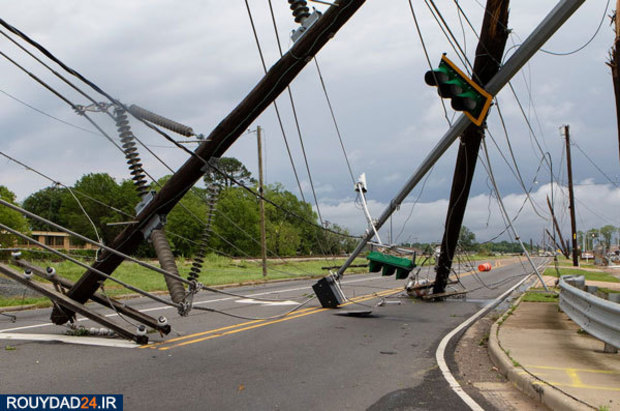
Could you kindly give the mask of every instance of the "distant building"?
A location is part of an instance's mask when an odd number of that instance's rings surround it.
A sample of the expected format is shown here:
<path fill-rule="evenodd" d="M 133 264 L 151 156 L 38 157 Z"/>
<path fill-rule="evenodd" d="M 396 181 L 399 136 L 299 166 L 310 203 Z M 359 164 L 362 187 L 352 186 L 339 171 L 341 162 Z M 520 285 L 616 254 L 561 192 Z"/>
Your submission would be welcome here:
<path fill-rule="evenodd" d="M 79 244 L 68 234 L 63 232 L 31 231 L 31 237 L 41 243 L 54 249 L 63 249 L 67 250 L 84 249 L 88 250 L 91 249 L 96 249 L 96 247 L 89 243 Z M 24 248 L 31 249 L 39 248 L 39 246 L 21 239 L 19 239 L 17 245 L 18 248 Z"/>

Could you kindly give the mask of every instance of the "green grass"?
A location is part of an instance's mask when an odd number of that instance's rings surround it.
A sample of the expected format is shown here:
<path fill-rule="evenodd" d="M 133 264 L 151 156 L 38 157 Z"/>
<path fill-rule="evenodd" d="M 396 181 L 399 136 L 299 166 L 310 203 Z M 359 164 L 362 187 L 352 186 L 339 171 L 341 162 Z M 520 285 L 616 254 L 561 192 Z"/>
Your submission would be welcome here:
<path fill-rule="evenodd" d="M 564 267 L 573 267 L 573 265 L 572 260 L 569 260 L 562 257 L 562 258 L 558 260 L 558 262 L 559 266 Z M 590 269 L 594 269 L 601 268 L 591 263 L 585 263 L 582 261 L 580 262 L 580 266 L 581 268 Z M 592 259 L 589 260 L 592 261 Z"/>
<path fill-rule="evenodd" d="M 532 289 L 526 292 L 522 299 L 522 302 L 556 302 L 557 304 L 559 298 L 559 294 L 552 292 L 545 292 L 543 288 L 535 288 L 537 289 Z"/>
<path fill-rule="evenodd" d="M 571 268 L 565 268 L 561 267 L 559 270 L 561 275 L 584 275 L 586 280 L 595 281 L 620 282 L 620 280 L 613 276 L 602 272 L 598 272 L 579 269 Z M 544 270 L 544 275 L 557 277 L 557 273 L 554 267 L 550 267 Z"/>
<path fill-rule="evenodd" d="M 302 277 L 321 277 L 329 272 L 320 268 L 326 266 L 335 266 L 343 264 L 345 259 L 339 259 L 327 258 L 319 260 L 299 261 L 267 260 L 268 273 L 266 280 L 262 275 L 262 266 L 260 261 L 236 260 L 215 255 L 208 255 L 205 260 L 199 281 L 208 286 L 231 284 L 243 284 Z M 167 289 L 163 275 L 132 262 L 123 262 L 115 271 L 113 277 L 145 291 L 162 291 Z M 85 269 L 71 262 L 65 261 L 59 263 L 39 262 L 35 264 L 42 267 L 52 265 L 61 276 L 75 282 L 84 274 Z M 0 296 L 0 307 L 34 304 L 40 307 L 52 305 L 47 298 L 27 297 L 29 298 L 14 297 L 8 298 Z M 116 296 L 133 294 L 133 292 L 110 280 L 106 280 L 104 289 L 107 295 Z M 186 278 L 193 263 L 188 260 L 178 259 L 177 264 L 181 276 Z M 347 273 L 362 273 L 367 272 L 367 267 L 348 268 Z M 358 258 L 352 264 L 366 264 L 364 258 Z M 160 266 L 156 261 L 149 261 L 151 265 Z M 14 267 L 18 271 L 22 272 L 19 267 Z M 37 281 L 46 281 L 39 278 Z"/>

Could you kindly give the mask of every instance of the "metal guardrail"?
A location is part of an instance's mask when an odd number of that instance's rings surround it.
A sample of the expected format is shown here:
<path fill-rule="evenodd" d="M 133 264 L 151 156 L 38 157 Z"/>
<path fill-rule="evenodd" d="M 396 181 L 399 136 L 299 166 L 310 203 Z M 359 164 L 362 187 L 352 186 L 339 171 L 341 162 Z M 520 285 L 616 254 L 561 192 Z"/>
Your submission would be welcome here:
<path fill-rule="evenodd" d="M 566 276 L 561 276 L 559 284 L 561 290 L 559 307 L 576 323 L 589 334 L 616 348 L 620 348 L 620 304 L 600 298 L 576 287 L 585 285 L 585 280 L 584 276 Z"/>

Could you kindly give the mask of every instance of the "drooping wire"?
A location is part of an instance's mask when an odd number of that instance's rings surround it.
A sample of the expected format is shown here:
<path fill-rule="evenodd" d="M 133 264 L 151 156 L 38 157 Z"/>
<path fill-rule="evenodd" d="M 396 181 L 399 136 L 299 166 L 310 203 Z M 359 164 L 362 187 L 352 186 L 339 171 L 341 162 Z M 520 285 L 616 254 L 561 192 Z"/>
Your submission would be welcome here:
<path fill-rule="evenodd" d="M 114 104 L 124 107 L 124 105 L 76 71 L 67 66 L 41 45 L 14 27 L 10 25 L 0 18 L 0 25 L 2 25 L 25 40 L 41 52 L 68 72 L 81 80 L 95 90 L 106 97 Z M 169 135 L 150 123 L 140 120 L 147 126 L 181 149 L 205 164 L 209 164 L 206 160 L 174 140 Z M 314 223 L 310 224 L 320 228 L 324 231 L 328 231 L 338 235 L 353 238 L 360 238 L 353 236 L 349 236 L 329 229 Z M 103 134 L 122 152 L 122 148 L 115 143 L 108 135 L 95 124 L 98 130 Z M 236 182 L 250 192 L 261 199 L 260 195 L 244 185 Z M 281 210 L 282 207 L 272 202 L 270 203 Z M 282 209 L 292 215 L 295 215 L 289 211 Z M 68 102 L 74 107 L 73 103 Z M 344 12 L 345 6 L 341 12 Z M 270 201 L 264 198 L 263 199 L 269 202 Z M 301 60 L 301 58 L 296 59 Z"/>
<path fill-rule="evenodd" d="M 586 47 L 595 39 L 599 32 L 605 19 L 610 4 L 610 0 L 607 0 L 602 16 L 597 28 L 594 33 L 588 41 L 581 46 L 571 51 L 567 52 L 555 52 L 547 50 L 541 48 L 540 51 L 544 53 L 556 56 L 566 56 L 574 54 L 582 50 Z"/>
<path fill-rule="evenodd" d="M 112 206 L 76 189 L 70 187 L 50 177 L 1 151 L 0 155 L 34 173 L 49 181 L 56 186 L 60 186 L 86 198 L 87 199 L 112 210 L 129 218 L 134 218 L 134 215 Z M 243 250 L 237 247 L 216 232 L 214 232 L 215 235 L 245 256 L 250 258 L 252 257 Z M 198 244 L 198 243 L 192 240 L 168 230 L 167 229 L 167 234 L 173 235 L 191 243 Z M 214 248 L 209 247 L 212 251 L 231 259 L 235 258 L 234 257 Z M 292 273 L 272 267 L 270 269 L 284 274 L 293 275 Z M 303 272 L 306 271 L 297 265 L 297 269 Z M 310 271 L 305 273 L 311 275 Z M 253 260 L 249 260 L 250 262 L 254 262 Z M 257 265 L 261 263 L 255 262 Z M 285 262 L 281 257 L 280 259 Z"/>
<path fill-rule="evenodd" d="M 77 125 L 66 121 L 52 115 L 43 111 L 43 110 L 39 109 L 32 105 L 27 103 L 24 101 L 10 94 L 3 90 L 0 90 L 0 92 L 8 97 L 21 104 L 33 110 L 34 111 L 66 125 L 85 132 L 99 136 L 100 134 L 94 131 Z"/>
<path fill-rule="evenodd" d="M 305 202 L 304 194 L 294 161 L 292 155 L 287 136 L 285 132 L 281 115 L 276 101 L 274 100 L 273 104 L 276 114 L 287 152 L 298 188 L 303 201 Z M 267 73 L 267 68 L 262 50 L 249 5 L 247 0 L 245 2 L 256 43 L 263 69 L 264 73 Z M 275 25 L 275 20 L 272 7 L 270 0 L 269 5 Z M 279 38 L 277 39 L 278 46 L 280 50 L 280 55 L 282 55 L 282 50 L 280 46 Z M 276 35 L 277 37 L 277 30 Z"/>
<path fill-rule="evenodd" d="M 473 66 L 467 57 L 464 51 L 447 23 L 444 18 L 441 12 L 435 4 L 433 0 L 424 0 L 426 5 L 438 24 L 444 35 L 456 53 L 459 59 L 468 73 L 471 74 L 471 70 Z"/>
<path fill-rule="evenodd" d="M 314 60 L 315 64 L 320 81 L 326 100 L 334 125 L 345 160 L 348 170 L 352 180 L 353 184 L 355 184 L 355 178 L 351 166 L 343 141 L 338 125 L 330 98 L 329 97 L 325 83 L 322 73 L 320 69 L 317 57 L 315 55 Z"/>
<path fill-rule="evenodd" d="M 594 167 L 613 185 L 616 187 L 619 187 L 617 182 L 615 182 L 599 167 L 573 139 L 571 139 L 571 145 L 574 145 L 586 158 L 592 165 Z"/>
<path fill-rule="evenodd" d="M 28 236 L 1 223 L 0 224 L 0 228 L 10 233 L 19 237 L 23 240 L 30 242 L 71 262 L 97 274 L 126 288 L 158 302 L 178 308 L 178 304 L 168 301 L 148 292 L 133 286 L 108 274 L 86 264 L 68 255 L 36 240 Z"/>
<path fill-rule="evenodd" d="M 514 153 L 505 121 L 497 99 L 495 101 L 498 114 L 508 148 L 508 150 L 514 166 L 514 171 L 508 162 L 502 151 L 490 132 L 491 131 L 487 130 L 493 142 L 498 149 L 498 151 L 510 169 L 514 174 L 531 204 L 534 212 L 540 217 L 547 221 L 547 218 L 540 213 L 537 208 L 538 206 L 531 197 L 530 195 L 533 185 L 531 186 L 529 190 L 525 187 L 525 184 L 517 162 Z M 540 170 L 540 162 L 537 172 Z"/>
<path fill-rule="evenodd" d="M 313 196 L 317 213 L 321 226 L 325 226 L 320 209 L 320 208 L 310 169 L 304 143 L 298 116 L 290 85 L 287 86 L 287 90 L 296 128 L 300 143 L 301 150 L 309 180 L 309 182 Z M 254 29 L 253 18 L 247 0 L 245 0 L 249 17 L 252 22 L 252 26 Z M 256 30 L 254 32 L 256 42 L 260 50 L 261 50 Z M 277 41 L 280 52 L 281 57 L 282 53 L 279 40 Z M 266 70 L 262 56 L 262 51 L 261 54 L 261 59 Z M 302 198 L 303 200 L 303 193 Z"/>
<path fill-rule="evenodd" d="M 0 50 L 0 55 L 2 56 L 26 74 L 57 97 L 67 104 L 74 110 L 78 113 L 80 111 L 79 107 L 73 103 L 67 98 L 48 84 L 28 70 L 12 59 Z M 122 152 L 122 148 L 102 129 L 85 113 L 80 114 L 85 118 L 103 135 Z M 2 20 L 0 18 L 0 23 Z"/>
<path fill-rule="evenodd" d="M 415 12 L 413 7 L 412 0 L 408 0 L 409 6 L 416 30 L 422 46 L 428 65 L 429 69 L 432 70 L 433 66 L 430 60 L 427 48 Z M 443 99 L 439 99 L 441 103 L 444 112 L 444 116 L 447 122 L 451 126 L 452 124 L 448 114 L 445 103 Z"/>
<path fill-rule="evenodd" d="M 403 233 L 407 224 L 412 216 L 413 212 L 421 197 L 423 193 L 427 183 L 434 170 L 434 165 L 429 171 L 426 176 L 422 183 L 421 189 L 416 198 L 413 202 L 411 209 L 407 217 L 402 225 L 401 229 L 396 238 L 394 242 L 397 243 L 399 238 Z"/>
<path fill-rule="evenodd" d="M 54 61 L 61 65 L 64 68 L 72 74 L 85 81 L 86 83 L 97 91 L 100 92 L 113 102 L 117 104 L 121 105 L 119 102 L 112 98 L 100 88 L 84 78 L 80 74 L 69 68 L 53 56 L 47 50 L 37 43 L 33 41 L 22 33 L 15 29 L 14 29 L 17 33 L 40 50 Z M 160 134 L 170 141 L 174 142 L 168 135 L 152 125 L 148 123 L 144 123 L 149 127 L 153 129 Z M 200 158 L 201 161 L 205 162 L 206 161 L 178 144 L 175 144 L 180 147 L 194 156 Z M 116 146 L 120 151 L 124 151 L 120 147 Z M 343 234 L 336 232 L 332 232 L 339 235 L 343 235 Z M 324 230 L 326 229 L 323 227 L 317 226 Z M 151 180 L 155 181 L 150 175 Z M 278 207 L 275 203 L 274 206 Z M 149 150 L 153 156 L 153 153 Z M 106 137 L 110 137 L 106 135 Z"/>

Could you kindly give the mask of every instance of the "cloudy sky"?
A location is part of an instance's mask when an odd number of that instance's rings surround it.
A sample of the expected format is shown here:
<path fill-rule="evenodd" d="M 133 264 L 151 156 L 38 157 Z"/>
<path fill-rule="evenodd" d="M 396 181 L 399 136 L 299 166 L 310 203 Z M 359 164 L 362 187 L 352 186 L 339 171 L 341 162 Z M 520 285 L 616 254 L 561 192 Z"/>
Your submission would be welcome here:
<path fill-rule="evenodd" d="M 188 125 L 206 135 L 226 116 L 261 78 L 263 71 L 244 1 L 134 1 L 24 0 L 3 4 L 2 18 L 44 45 L 60 59 L 127 105 L 136 104 Z M 543 228 L 550 227 L 545 197 L 549 194 L 552 180 L 547 163 L 540 164 L 545 152 L 552 160 L 556 212 L 566 236 L 570 230 L 566 194 L 566 158 L 560 126 L 570 124 L 577 203 L 577 223 L 580 230 L 612 224 L 620 227 L 620 173 L 613 88 L 606 62 L 614 34 L 606 16 L 612 12 L 608 0 L 589 0 L 512 81 L 514 92 L 507 86 L 499 95 L 488 120 L 488 144 L 492 168 L 510 215 L 523 239 L 540 242 Z M 369 1 L 317 56 L 354 176 L 366 172 L 371 213 L 377 218 L 449 127 L 438 95 L 422 81 L 428 65 L 406 0 Z M 0 151 L 67 185 L 89 172 L 107 172 L 119 180 L 129 177 L 123 155 L 70 107 L 2 57 L 0 61 Z M 355 192 L 315 65 L 310 63 L 291 85 L 308 162 L 323 217 L 359 235 L 367 226 L 356 201 Z M 455 146 L 437 163 L 427 179 L 411 193 L 392 221 L 394 241 L 436 241 L 441 238 L 455 159 Z M 492 238 L 505 229 L 484 168 L 479 159 L 465 222 L 481 242 Z M 299 193 L 273 107 L 268 108 L 253 124 L 264 129 L 266 182 L 282 182 L 291 192 Z M 485 6 L 481 0 L 459 0 L 465 16 L 459 14 L 454 2 L 436 2 L 469 61 L 473 61 L 477 38 L 467 21 L 479 32 Z M 509 22 L 511 29 L 507 57 L 555 5 L 554 1 L 513 0 Z M 39 77 L 75 104 L 88 104 L 86 99 L 0 35 L 0 50 Z M 424 3 L 415 1 L 414 5 L 431 62 L 436 65 L 444 51 L 457 63 L 458 53 L 451 47 Z M 0 156 L 0 182 L 16 193 L 20 201 L 50 182 Z M 250 7 L 268 67 L 280 57 L 267 0 L 250 0 Z M 307 201 L 313 199 L 289 100 L 286 94 L 277 99 L 286 133 Z M 133 122 L 135 134 L 173 170 L 187 160 L 187 154 Z M 257 169 L 255 134 L 243 135 L 227 154 L 241 159 L 256 175 Z M 272 0 L 283 50 L 290 48 L 289 32 L 296 27 L 285 0 Z M 146 170 L 156 178 L 169 172 L 142 148 L 141 153 Z M 115 127 L 107 115 L 92 112 L 91 117 L 113 136 Z M 75 79 L 76 84 L 99 102 L 105 99 Z M 530 202 L 516 176 L 517 168 L 530 195 Z M 508 140 L 518 166 L 511 162 Z M 506 127 L 505 133 L 498 112 L 499 107 Z M 581 51 L 564 56 L 589 42 Z M 316 8 L 323 11 L 327 6 L 315 3 Z M 512 240 L 506 233 L 499 240 Z M 448 118 L 455 118 L 448 106 Z M 385 226 L 381 236 L 389 237 Z"/>

